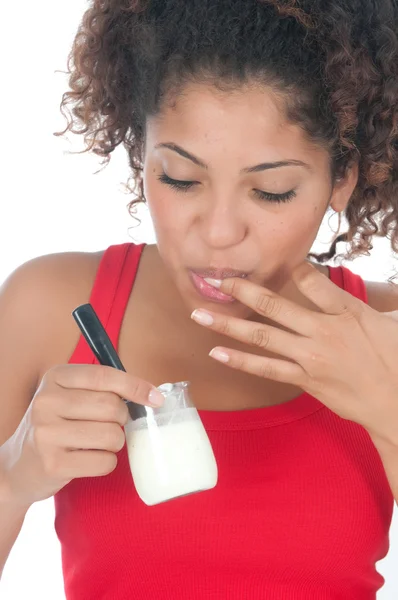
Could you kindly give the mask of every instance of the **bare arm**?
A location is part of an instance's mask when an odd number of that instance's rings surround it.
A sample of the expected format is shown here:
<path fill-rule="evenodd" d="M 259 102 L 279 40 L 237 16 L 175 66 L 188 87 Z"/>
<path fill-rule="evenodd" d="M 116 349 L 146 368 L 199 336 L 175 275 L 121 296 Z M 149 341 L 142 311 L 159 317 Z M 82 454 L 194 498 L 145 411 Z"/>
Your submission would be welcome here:
<path fill-rule="evenodd" d="M 0 577 L 5 563 L 19 533 L 29 506 L 18 505 L 5 484 L 4 472 L 7 461 L 12 461 L 7 442 L 13 436 L 30 404 L 44 371 L 53 365 L 67 362 L 78 339 L 70 313 L 78 304 L 87 301 L 99 259 L 99 255 L 83 254 L 65 254 L 42 257 L 29 262 L 17 269 L 0 288 L 0 488 Z"/>
<path fill-rule="evenodd" d="M 26 513 L 29 507 L 19 506 L 12 502 L 12 498 L 7 495 L 4 489 L 0 493 L 0 579 L 10 552 L 19 534 L 23 524 Z"/>

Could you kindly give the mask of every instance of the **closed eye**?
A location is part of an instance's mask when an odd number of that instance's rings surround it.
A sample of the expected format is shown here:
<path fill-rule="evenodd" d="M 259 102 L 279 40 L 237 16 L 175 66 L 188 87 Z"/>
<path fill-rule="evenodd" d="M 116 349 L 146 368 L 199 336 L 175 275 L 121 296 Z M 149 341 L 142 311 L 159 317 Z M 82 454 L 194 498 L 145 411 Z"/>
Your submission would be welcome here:
<path fill-rule="evenodd" d="M 272 193 L 260 190 L 254 189 L 254 193 L 256 194 L 257 198 L 261 200 L 276 203 L 290 202 L 296 195 L 295 190 L 291 190 L 287 192 L 279 194 Z M 184 192 L 199 184 L 200 183 L 196 181 L 178 180 L 170 178 L 167 174 L 163 172 L 159 175 L 158 180 L 176 190 Z"/>
<path fill-rule="evenodd" d="M 180 190 L 181 191 L 185 191 L 189 189 L 193 186 L 199 182 L 191 181 L 177 180 L 171 178 L 163 172 L 158 178 L 161 182 L 168 185 L 174 189 Z"/>
<path fill-rule="evenodd" d="M 296 195 L 296 190 L 291 190 L 287 192 L 279 194 L 275 194 L 260 190 L 253 190 L 257 196 L 258 194 L 259 199 L 271 202 L 279 203 L 288 202 L 292 200 Z"/>

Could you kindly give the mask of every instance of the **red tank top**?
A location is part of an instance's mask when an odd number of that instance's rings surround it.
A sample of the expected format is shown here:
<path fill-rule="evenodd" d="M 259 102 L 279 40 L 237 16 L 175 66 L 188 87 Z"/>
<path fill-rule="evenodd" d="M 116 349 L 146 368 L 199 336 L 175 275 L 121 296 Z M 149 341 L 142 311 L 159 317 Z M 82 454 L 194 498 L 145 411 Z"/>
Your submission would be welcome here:
<path fill-rule="evenodd" d="M 385 579 L 376 571 L 375 563 L 387 555 L 393 506 L 393 497 L 379 456 L 367 433 L 361 426 L 339 417 L 309 394 L 305 393 L 284 404 L 245 411 L 199 411 L 210 439 L 219 467 L 219 481 L 214 489 L 149 507 L 138 498 L 129 469 L 126 446 L 119 452 L 117 469 L 108 476 L 73 480 L 55 496 L 57 533 L 61 543 L 66 595 L 69 600 L 374 600 Z M 108 248 L 103 256 L 92 292 L 91 301 L 117 348 L 120 327 L 138 267 L 143 245 L 124 244 Z M 344 267 L 331 267 L 330 274 L 332 282 L 367 302 L 364 280 Z M 82 337 L 69 363 L 95 363 L 91 352 Z"/>

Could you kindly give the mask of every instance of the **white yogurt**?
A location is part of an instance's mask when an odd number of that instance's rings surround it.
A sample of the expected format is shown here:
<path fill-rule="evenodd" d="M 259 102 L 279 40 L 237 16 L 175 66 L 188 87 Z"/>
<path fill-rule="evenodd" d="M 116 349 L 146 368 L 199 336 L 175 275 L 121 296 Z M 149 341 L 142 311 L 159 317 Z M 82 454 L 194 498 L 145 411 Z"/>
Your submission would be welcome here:
<path fill-rule="evenodd" d="M 137 492 L 141 499 L 148 505 L 154 505 L 173 498 L 195 492 L 211 489 L 216 485 L 218 477 L 218 470 L 213 451 L 203 424 L 194 408 L 186 408 L 173 414 L 172 422 L 167 422 L 171 415 L 162 414 L 154 415 L 134 421 L 130 420 L 125 427 L 127 448 L 130 466 Z"/>

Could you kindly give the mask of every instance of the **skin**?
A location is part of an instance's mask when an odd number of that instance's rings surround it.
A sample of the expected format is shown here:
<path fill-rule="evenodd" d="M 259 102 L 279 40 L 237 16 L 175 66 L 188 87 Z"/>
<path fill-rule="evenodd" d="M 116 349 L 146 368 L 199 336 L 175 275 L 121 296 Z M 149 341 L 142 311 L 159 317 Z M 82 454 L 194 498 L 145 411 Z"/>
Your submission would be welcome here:
<path fill-rule="evenodd" d="M 169 381 L 189 380 L 192 400 L 199 410 L 238 410 L 263 407 L 287 402 L 301 393 L 300 387 L 257 377 L 219 363 L 207 356 L 211 349 L 219 345 L 247 353 L 247 344 L 198 325 L 189 318 L 196 308 L 216 309 L 220 316 L 267 322 L 242 302 L 224 305 L 204 301 L 191 285 L 187 268 L 227 267 L 251 271 L 250 281 L 261 285 L 304 308 L 318 310 L 305 294 L 301 294 L 291 277 L 294 268 L 304 262 L 328 206 L 337 211 L 344 210 L 355 186 L 357 175 L 354 167 L 343 180 L 331 185 L 328 152 L 310 143 L 298 127 L 285 121 L 282 101 L 269 90 L 254 87 L 223 94 L 203 85 L 187 87 L 173 104 L 166 104 L 160 114 L 148 121 L 145 154 L 145 191 L 156 230 L 158 245 L 145 248 L 125 313 L 117 350 L 135 388 L 134 377 L 156 385 Z M 21 422 L 44 375 L 55 366 L 67 364 L 79 338 L 79 332 L 71 317 L 71 311 L 89 300 L 102 253 L 65 253 L 40 257 L 20 266 L 2 286 L 0 296 L 0 355 L 0 380 L 5 391 L 0 400 L 0 446 L 12 437 Z M 0 551 L 0 570 L 19 532 L 27 507 L 22 510 L 0 489 L 2 544 Z M 396 310 L 398 306 L 398 291 L 385 284 L 367 283 L 369 305 L 381 313 Z M 398 489 L 396 449 L 382 440 L 378 447 L 393 489 Z M 240 170 L 267 161 L 288 159 L 304 160 L 310 168 L 288 167 L 248 174 Z M 291 203 L 277 205 L 261 201 L 252 190 L 258 189 L 276 193 L 286 192 L 293 187 L 297 188 L 297 195 Z M 157 179 L 163 166 L 171 177 L 199 181 L 187 194 L 174 190 Z M 171 142 L 188 150 L 208 165 L 207 169 L 201 168 L 169 149 L 158 149 L 158 144 Z M 328 274 L 327 267 L 316 266 L 317 271 Z M 273 357 L 271 353 L 259 349 L 258 354 Z"/>
<path fill-rule="evenodd" d="M 144 190 L 156 231 L 157 245 L 145 248 L 137 280 L 127 308 L 119 343 L 119 350 L 127 369 L 155 385 L 167 381 L 190 380 L 193 401 L 199 409 L 234 410 L 278 404 L 292 399 L 303 391 L 295 385 L 259 379 L 242 372 L 229 372 L 226 382 L 226 367 L 209 359 L 208 354 L 214 346 L 225 346 L 247 352 L 247 345 L 200 327 L 189 318 L 193 309 L 206 308 L 236 317 L 266 322 L 266 319 L 239 302 L 224 305 L 205 300 L 197 293 L 189 278 L 189 268 L 226 267 L 251 271 L 249 279 L 305 307 L 318 310 L 297 288 L 290 277 L 292 270 L 306 259 L 328 206 L 341 212 L 348 202 L 357 181 L 356 168 L 352 169 L 345 178 L 332 186 L 328 151 L 310 142 L 299 127 L 286 121 L 283 104 L 270 90 L 251 86 L 226 95 L 205 84 L 187 86 L 182 95 L 165 105 L 160 114 L 148 121 L 145 140 Z M 309 167 L 291 166 L 247 174 L 241 170 L 266 162 L 282 161 L 288 159 L 303 160 Z M 253 189 L 282 194 L 296 188 L 296 196 L 290 203 L 274 204 L 259 199 Z M 158 180 L 164 170 L 173 179 L 198 181 L 197 185 L 184 193 Z M 158 145 L 167 143 L 175 144 L 199 158 L 208 168 L 203 168 L 172 150 Z M 147 302 L 153 298 L 161 298 L 161 302 Z M 327 275 L 327 268 L 316 267 Z M 241 144 L 246 138 L 250 144 Z"/>
<path fill-rule="evenodd" d="M 170 282 L 170 302 L 181 306 L 184 315 L 198 307 L 198 295 L 189 278 L 188 268 L 228 267 L 250 272 L 248 279 L 297 302 L 305 302 L 291 280 L 290 274 L 296 266 L 305 261 L 315 239 L 326 210 L 330 206 L 336 211 L 344 211 L 357 181 L 357 169 L 353 167 L 345 179 L 332 184 L 328 151 L 310 142 L 300 127 L 287 121 L 282 100 L 268 88 L 253 86 L 226 93 L 218 91 L 210 85 L 188 84 L 181 95 L 173 102 L 168 102 L 158 116 L 147 121 L 144 172 L 144 189 L 156 232 L 160 258 L 168 273 Z M 248 173 L 241 171 L 260 163 L 287 160 L 302 160 L 307 166 L 287 166 Z M 217 306 L 218 311 L 242 318 L 259 318 L 247 306 L 236 303 Z M 279 195 L 294 189 L 297 195 L 289 202 L 276 204 L 259 198 L 255 189 Z M 174 189 L 158 179 L 163 172 L 173 179 L 199 182 L 187 191 Z M 167 143 L 175 144 L 204 162 L 208 168 L 201 167 L 171 149 L 158 146 Z M 214 302 L 200 298 L 200 306 L 214 309 Z"/>
<path fill-rule="evenodd" d="M 204 302 L 191 287 L 186 271 L 186 266 L 205 267 L 211 263 L 256 271 L 252 279 L 261 280 L 260 266 L 250 261 L 260 251 L 266 256 L 263 281 L 271 289 L 270 276 L 281 268 L 282 256 L 295 263 L 300 253 L 302 261 L 312 243 L 328 203 L 336 210 L 343 210 L 354 185 L 354 181 L 340 182 L 332 197 L 327 158 L 324 150 L 311 146 L 299 128 L 285 122 L 282 107 L 266 90 L 249 90 L 223 95 L 207 86 L 191 87 L 180 100 L 166 107 L 158 117 L 148 122 L 145 161 L 145 191 L 155 223 L 159 245 L 147 246 L 144 250 L 135 284 L 127 306 L 119 340 L 118 350 L 127 371 L 155 385 L 185 379 L 192 381 L 191 395 L 198 409 L 235 410 L 277 404 L 290 400 L 301 392 L 297 387 L 264 380 L 231 370 L 209 358 L 208 354 L 216 345 L 248 351 L 246 345 L 199 326 L 188 317 L 195 308 L 215 309 L 216 305 Z M 69 315 L 75 307 L 88 301 L 102 254 L 74 252 L 40 257 L 21 266 L 3 286 L 0 317 L 6 359 L 0 364 L 0 378 L 9 393 L 1 404 L 0 444 L 13 433 L 21 420 L 42 377 L 53 366 L 67 363 L 79 339 L 79 332 Z M 285 205 L 263 204 L 250 194 L 253 186 L 281 193 L 300 180 L 317 177 L 316 190 Z M 321 162 L 322 175 L 291 167 L 239 178 L 239 169 L 265 161 L 286 158 L 285 148 L 289 148 L 289 157 Z M 382 312 L 395 310 L 398 305 L 397 291 L 383 283 L 367 282 L 369 305 Z M 173 177 L 194 177 L 205 183 L 201 192 L 189 192 L 186 196 L 169 188 L 156 179 L 163 163 Z M 209 166 L 207 173 L 168 149 L 156 150 L 155 145 L 170 141 L 179 144 L 204 160 Z M 237 303 L 232 306 L 217 305 L 217 311 L 240 317 L 257 318 L 246 307 Z M 309 302 L 289 281 L 280 288 L 280 293 L 305 307 Z M 217 236 L 212 243 L 197 217 L 200 208 L 199 216 L 223 234 L 224 246 L 217 247 Z M 301 229 L 306 220 L 301 216 L 310 196 L 313 209 L 304 235 Z M 235 240 L 225 242 L 228 232 L 225 223 L 233 226 Z M 230 216 L 221 209 L 233 199 L 233 210 Z M 238 212 L 236 197 L 241 199 L 247 211 Z M 240 220 L 244 223 L 244 240 L 239 232 Z M 198 244 L 198 252 L 192 250 L 192 237 Z M 250 144 L 242 146 L 241 139 L 250 139 Z M 317 266 L 318 270 L 327 274 L 327 267 Z M 212 211 L 210 200 L 220 209 Z M 264 133 L 259 140 L 260 122 Z"/>

